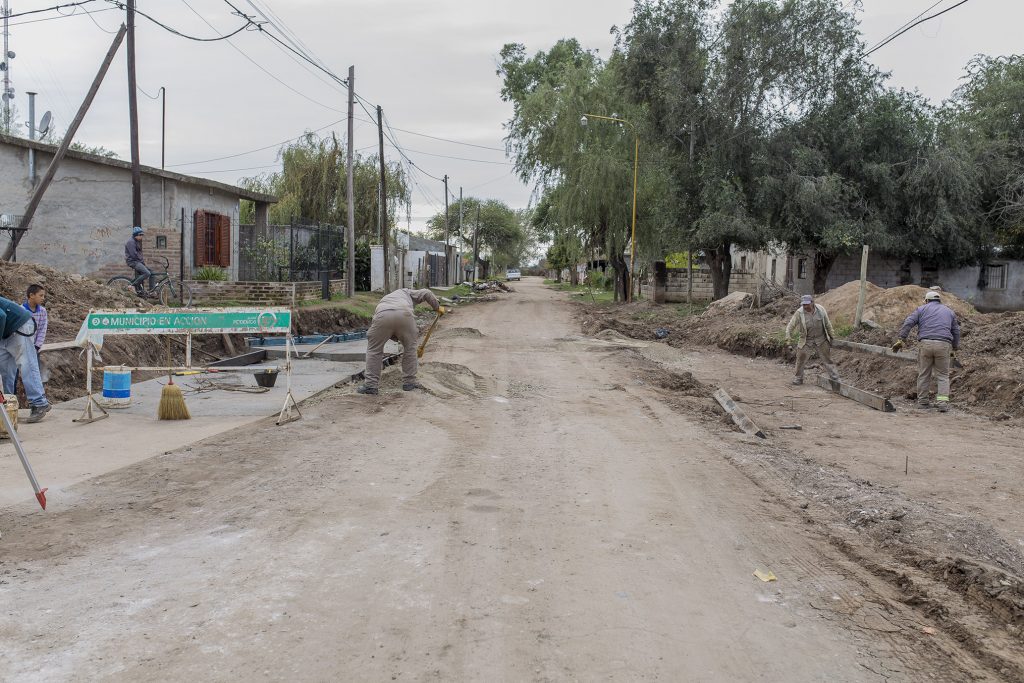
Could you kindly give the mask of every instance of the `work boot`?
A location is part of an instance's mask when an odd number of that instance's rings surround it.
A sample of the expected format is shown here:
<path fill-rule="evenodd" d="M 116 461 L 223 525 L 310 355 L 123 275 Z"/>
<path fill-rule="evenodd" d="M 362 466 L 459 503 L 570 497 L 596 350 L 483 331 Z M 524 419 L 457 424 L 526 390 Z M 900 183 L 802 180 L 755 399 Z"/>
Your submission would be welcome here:
<path fill-rule="evenodd" d="M 357 389 L 357 393 L 361 394 L 370 395 L 378 395 L 378 389 L 375 387 L 369 387 L 364 384 Z"/>
<path fill-rule="evenodd" d="M 938 407 L 938 412 L 945 413 L 949 412 L 949 401 L 939 401 L 937 405 Z"/>
<path fill-rule="evenodd" d="M 407 392 L 416 390 L 423 389 L 423 386 L 417 382 L 408 382 L 403 384 L 403 391 Z"/>
<path fill-rule="evenodd" d="M 930 401 L 926 399 L 919 399 L 916 404 L 918 409 L 925 410 L 932 408 Z"/>
<path fill-rule="evenodd" d="M 49 404 L 41 406 L 31 406 L 30 416 L 27 418 L 26 423 L 36 423 L 42 420 L 47 413 L 51 410 L 51 406 Z"/>
<path fill-rule="evenodd" d="M 798 386 L 803 384 L 803 379 L 801 378 L 794 378 L 791 383 L 792 385 L 796 385 Z"/>

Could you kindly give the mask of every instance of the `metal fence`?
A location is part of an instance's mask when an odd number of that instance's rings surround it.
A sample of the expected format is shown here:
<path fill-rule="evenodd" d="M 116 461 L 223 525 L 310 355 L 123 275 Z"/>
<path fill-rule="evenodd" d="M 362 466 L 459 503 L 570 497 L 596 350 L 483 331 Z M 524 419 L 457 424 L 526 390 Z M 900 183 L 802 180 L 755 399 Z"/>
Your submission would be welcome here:
<path fill-rule="evenodd" d="M 343 227 L 308 221 L 296 221 L 289 225 L 270 225 L 260 230 L 254 225 L 240 225 L 239 238 L 239 281 L 316 281 L 321 279 L 323 273 L 328 273 L 331 278 L 340 277 L 344 270 L 345 238 Z"/>

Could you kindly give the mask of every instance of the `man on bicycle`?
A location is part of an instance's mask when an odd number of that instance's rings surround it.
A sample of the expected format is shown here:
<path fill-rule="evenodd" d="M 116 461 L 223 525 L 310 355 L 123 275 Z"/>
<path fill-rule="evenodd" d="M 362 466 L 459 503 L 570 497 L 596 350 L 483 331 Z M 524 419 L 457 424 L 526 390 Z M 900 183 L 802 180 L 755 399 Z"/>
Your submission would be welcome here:
<path fill-rule="evenodd" d="M 126 243 L 124 248 L 126 264 L 136 272 L 135 285 L 136 291 L 140 296 L 144 295 L 142 284 L 146 277 L 149 276 L 149 290 L 154 289 L 156 282 L 156 276 L 146 265 L 143 257 L 142 240 L 145 233 L 141 227 L 135 226 L 132 231 L 132 236 Z"/>

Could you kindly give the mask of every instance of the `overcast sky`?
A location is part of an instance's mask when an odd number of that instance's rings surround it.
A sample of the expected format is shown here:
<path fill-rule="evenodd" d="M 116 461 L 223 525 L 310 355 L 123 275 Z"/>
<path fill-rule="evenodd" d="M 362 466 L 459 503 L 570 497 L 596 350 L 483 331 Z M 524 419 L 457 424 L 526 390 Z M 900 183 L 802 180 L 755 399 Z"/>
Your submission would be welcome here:
<path fill-rule="evenodd" d="M 358 0 L 255 0 L 271 12 L 336 73 L 344 76 L 350 63 L 356 65 L 356 92 L 372 104 L 380 104 L 396 131 L 397 139 L 419 168 L 412 209 L 414 230 L 443 206 L 443 184 L 425 175 L 449 176 L 453 193 L 502 199 L 515 208 L 528 205 L 531 192 L 511 175 L 511 165 L 503 155 L 503 126 L 511 109 L 499 99 L 500 81 L 495 72 L 498 52 L 506 42 L 523 42 L 531 53 L 548 48 L 561 37 L 572 37 L 608 56 L 614 43 L 608 29 L 629 22 L 632 0 L 476 0 Z M 167 168 L 228 182 L 274 168 L 279 143 L 310 129 L 320 129 L 345 117 L 345 91 L 301 65 L 265 36 L 247 30 L 229 41 L 202 43 L 178 38 L 140 17 L 138 21 L 138 82 L 152 96 L 164 85 L 167 90 Z M 11 19 L 12 77 L 21 114 L 27 115 L 26 90 L 38 91 L 37 111 L 51 110 L 61 131 L 70 122 L 111 40 L 123 14 L 98 0 L 84 7 L 97 12 L 29 23 L 55 13 Z M 950 94 L 973 54 L 1019 54 L 1024 5 L 1021 0 L 975 0 L 913 30 L 871 56 L 896 85 L 917 90 L 937 103 Z M 102 145 L 129 159 L 125 68 L 122 49 L 77 137 L 84 142 Z M 226 33 L 242 25 L 223 0 L 138 0 L 138 9 L 187 34 L 208 37 Z M 863 0 L 860 16 L 866 41 L 872 45 L 936 0 Z M 143 164 L 160 165 L 160 102 L 139 96 Z M 375 124 L 357 107 L 356 147 L 372 154 L 377 142 Z M 12 13 L 52 6 L 56 0 L 11 0 Z M 412 133 L 449 138 L 481 147 L 432 140 Z M 231 0 L 247 12 L 255 13 L 247 0 Z M 951 6 L 958 0 L 942 0 L 930 13 Z M 344 135 L 344 122 L 325 129 Z"/>

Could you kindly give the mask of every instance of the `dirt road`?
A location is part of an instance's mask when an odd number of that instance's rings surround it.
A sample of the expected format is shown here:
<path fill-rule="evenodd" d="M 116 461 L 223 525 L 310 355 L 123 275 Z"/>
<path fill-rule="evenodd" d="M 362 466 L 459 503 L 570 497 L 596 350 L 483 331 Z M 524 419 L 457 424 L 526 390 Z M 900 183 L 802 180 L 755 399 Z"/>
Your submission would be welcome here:
<path fill-rule="evenodd" d="M 339 389 L 304 406 L 304 420 L 280 428 L 265 422 L 78 484 L 66 507 L 42 514 L 27 504 L 0 510 L 0 678 L 19 681 L 88 680 L 565 680 L 844 681 L 988 679 L 982 668 L 883 581 L 851 559 L 724 457 L 747 438 L 710 432 L 699 420 L 670 408 L 615 348 L 579 339 L 568 302 L 529 279 L 500 302 L 460 308 L 432 338 L 420 376 L 429 392 L 402 393 L 390 373 L 377 399 Z M 752 573 L 772 571 L 779 580 L 765 584 Z"/>

